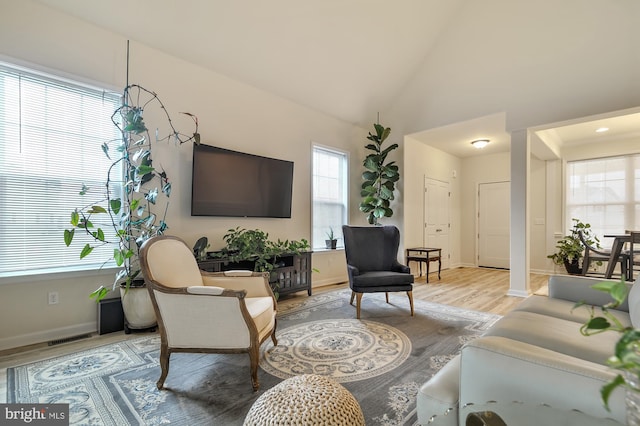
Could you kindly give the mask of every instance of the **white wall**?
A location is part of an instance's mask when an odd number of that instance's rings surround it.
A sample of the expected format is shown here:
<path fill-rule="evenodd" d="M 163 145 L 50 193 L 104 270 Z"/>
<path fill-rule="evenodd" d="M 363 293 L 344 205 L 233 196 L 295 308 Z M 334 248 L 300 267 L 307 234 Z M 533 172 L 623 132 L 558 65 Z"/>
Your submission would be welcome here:
<path fill-rule="evenodd" d="M 508 131 L 628 108 L 640 105 L 640 81 L 637 77 L 640 66 L 640 33 L 636 30 L 640 15 L 640 4 L 632 0 L 568 0 L 564 1 L 544 0 L 533 2 L 505 0 L 490 0 L 481 2 L 465 2 L 411 81 L 404 88 L 389 111 L 384 112 L 402 133 L 411 134 L 500 112 L 506 113 Z M 532 270 L 550 270 L 546 257 L 555 225 L 536 225 L 535 219 L 552 219 L 553 214 L 546 211 L 547 196 L 553 196 L 535 184 L 530 189 L 528 208 L 530 217 L 530 266 Z M 462 237 L 473 228 L 475 220 L 469 216 L 474 209 L 469 197 L 477 180 L 484 177 L 471 171 L 474 167 L 473 160 L 464 163 L 459 175 L 463 178 L 460 228 Z M 535 183 L 546 180 L 545 165 L 532 160 L 530 180 Z M 432 157 L 420 158 L 422 149 L 409 150 L 414 146 L 407 144 L 404 159 L 411 162 L 434 161 Z M 421 178 L 425 171 L 412 168 L 407 164 L 406 184 Z M 510 176 L 507 158 L 504 166 L 494 163 L 495 170 L 486 172 Z M 462 263 L 472 262 L 471 251 L 466 247 L 460 247 Z M 407 213 L 404 220 L 414 220 Z M 538 232 L 544 228 L 544 238 Z"/>
<path fill-rule="evenodd" d="M 266 231 L 273 239 L 310 239 L 310 189 L 311 141 L 349 151 L 365 146 L 364 130 L 169 56 L 132 41 L 131 52 L 130 80 L 158 93 L 170 113 L 179 121 L 178 111 L 189 111 L 199 117 L 202 142 L 241 151 L 294 161 L 294 185 L 292 219 L 254 219 L 190 217 L 191 165 L 191 146 L 162 146 L 157 153 L 155 162 L 163 165 L 173 182 L 172 202 L 168 218 L 169 234 L 179 235 L 191 246 L 200 236 L 208 236 L 212 250 L 223 246 L 221 238 L 228 229 L 238 226 L 250 229 L 259 228 Z M 126 39 L 62 14 L 29 0 L 20 1 L 0 0 L 0 55 L 119 89 L 125 85 L 125 55 Z M 96 330 L 96 304 L 88 298 L 89 292 L 100 284 L 111 285 L 112 275 L 90 273 L 0 280 L 0 349 Z M 314 285 L 346 281 L 346 269 L 343 251 L 314 254 L 313 266 L 321 271 L 313 274 Z M 47 306 L 48 291 L 59 291 L 59 305 Z M 360 153 L 351 154 L 352 169 L 360 169 Z M 153 119 L 146 118 L 147 125 L 154 126 Z"/>

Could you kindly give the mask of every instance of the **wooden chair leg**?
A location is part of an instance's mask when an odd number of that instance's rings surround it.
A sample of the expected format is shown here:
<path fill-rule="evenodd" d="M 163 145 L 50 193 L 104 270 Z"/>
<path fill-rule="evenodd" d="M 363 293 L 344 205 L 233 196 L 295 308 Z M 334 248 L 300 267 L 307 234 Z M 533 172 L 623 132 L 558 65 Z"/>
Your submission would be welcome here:
<path fill-rule="evenodd" d="M 364 293 L 357 293 L 356 296 L 356 318 L 359 319 L 360 319 L 361 306 L 361 302 L 363 294 Z"/>
<path fill-rule="evenodd" d="M 354 298 L 356 293 L 353 291 L 352 290 L 350 301 L 350 305 L 353 305 Z"/>
<path fill-rule="evenodd" d="M 161 390 L 167 377 L 169 370 L 169 365 L 170 353 L 168 349 L 168 345 L 165 343 L 161 343 L 161 349 L 159 361 L 161 369 L 161 375 L 157 383 L 157 389 Z"/>
<path fill-rule="evenodd" d="M 259 390 L 258 374 L 259 356 L 259 346 L 253 345 L 249 348 L 250 364 L 252 385 L 254 392 Z"/>
<path fill-rule="evenodd" d="M 412 291 L 407 291 L 407 294 L 410 302 L 410 306 L 411 316 L 414 316 L 414 305 L 413 300 Z"/>
<path fill-rule="evenodd" d="M 388 292 L 385 292 L 386 303 L 389 303 L 389 296 Z"/>
<path fill-rule="evenodd" d="M 276 318 L 274 325 L 271 335 L 271 339 L 273 343 L 273 346 L 278 346 L 276 334 L 277 324 L 277 320 Z"/>

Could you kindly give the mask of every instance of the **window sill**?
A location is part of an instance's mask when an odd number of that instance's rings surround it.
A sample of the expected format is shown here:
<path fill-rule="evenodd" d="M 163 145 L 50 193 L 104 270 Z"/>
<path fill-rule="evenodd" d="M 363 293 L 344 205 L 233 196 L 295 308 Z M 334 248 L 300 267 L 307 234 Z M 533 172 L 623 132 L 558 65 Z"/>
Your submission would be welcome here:
<path fill-rule="evenodd" d="M 90 276 L 105 276 L 114 274 L 121 268 L 113 267 L 107 267 L 100 269 L 93 267 L 88 267 L 85 269 L 63 270 L 52 270 L 30 271 L 18 273 L 10 273 L 0 274 L 0 284 L 29 283 L 59 279 L 66 279 Z"/>

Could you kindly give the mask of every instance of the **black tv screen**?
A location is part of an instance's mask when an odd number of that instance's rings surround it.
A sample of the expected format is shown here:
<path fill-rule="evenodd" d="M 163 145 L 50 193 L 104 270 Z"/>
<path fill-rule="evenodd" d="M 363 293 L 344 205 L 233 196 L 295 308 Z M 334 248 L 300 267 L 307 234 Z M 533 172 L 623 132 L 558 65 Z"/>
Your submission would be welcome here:
<path fill-rule="evenodd" d="M 244 153 L 212 146 L 194 145 L 193 158 L 191 216 L 260 217 L 290 218 L 293 186 L 293 162 Z"/>

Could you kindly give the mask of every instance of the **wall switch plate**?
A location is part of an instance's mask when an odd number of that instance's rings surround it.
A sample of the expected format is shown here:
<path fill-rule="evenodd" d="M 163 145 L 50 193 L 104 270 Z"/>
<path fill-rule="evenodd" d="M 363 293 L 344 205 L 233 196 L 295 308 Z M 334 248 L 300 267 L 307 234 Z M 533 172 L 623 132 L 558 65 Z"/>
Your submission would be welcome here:
<path fill-rule="evenodd" d="M 57 292 L 49 292 L 48 295 L 48 304 L 50 305 L 54 305 L 59 303 L 59 293 Z"/>

